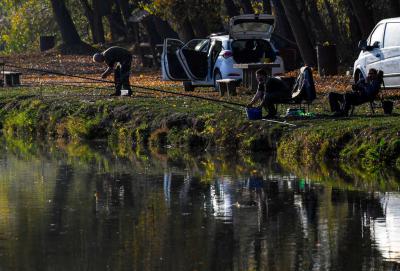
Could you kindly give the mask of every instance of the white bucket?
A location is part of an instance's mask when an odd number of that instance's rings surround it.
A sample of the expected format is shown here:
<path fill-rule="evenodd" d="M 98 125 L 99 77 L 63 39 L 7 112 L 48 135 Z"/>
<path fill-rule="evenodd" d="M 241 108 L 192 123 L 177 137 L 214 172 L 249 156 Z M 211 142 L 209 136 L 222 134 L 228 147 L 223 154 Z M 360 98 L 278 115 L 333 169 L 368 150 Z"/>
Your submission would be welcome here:
<path fill-rule="evenodd" d="M 122 89 L 121 92 L 121 96 L 128 96 L 129 91 L 125 89 Z"/>

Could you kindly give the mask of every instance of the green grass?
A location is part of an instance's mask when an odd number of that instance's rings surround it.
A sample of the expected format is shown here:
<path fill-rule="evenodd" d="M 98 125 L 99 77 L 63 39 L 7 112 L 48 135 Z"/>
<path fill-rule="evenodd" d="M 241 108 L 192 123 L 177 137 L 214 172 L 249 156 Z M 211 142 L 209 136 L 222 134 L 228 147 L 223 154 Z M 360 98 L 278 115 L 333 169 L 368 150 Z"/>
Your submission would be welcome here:
<path fill-rule="evenodd" d="M 284 135 L 279 144 L 278 151 L 278 156 L 287 164 L 295 161 L 309 166 L 317 162 L 325 160 L 349 161 L 354 164 L 357 164 L 368 170 L 373 170 L 380 167 L 389 165 L 394 166 L 400 154 L 400 144 L 398 131 L 400 131 L 399 116 L 378 116 L 376 117 L 356 117 L 349 119 L 321 121 L 317 121 L 309 123 L 291 133 Z"/>
<path fill-rule="evenodd" d="M 400 165 L 400 119 L 398 115 L 384 116 L 380 114 L 373 116 L 366 115 L 369 110 L 367 106 L 357 108 L 356 115 L 350 118 L 334 119 L 327 115 L 327 106 L 319 100 L 312 109 L 319 116 L 316 118 L 288 120 L 294 127 L 262 121 L 248 121 L 243 108 L 223 105 L 216 103 L 184 97 L 170 97 L 164 98 L 142 95 L 132 98 L 125 97 L 110 99 L 103 90 L 90 91 L 76 87 L 42 87 L 32 88 L 22 87 L 13 89 L 7 88 L 0 92 L 0 121 L 3 132 L 9 135 L 20 136 L 61 138 L 72 141 L 97 140 L 106 140 L 117 149 L 119 153 L 126 156 L 136 148 L 144 149 L 150 146 L 159 148 L 165 144 L 190 150 L 205 149 L 222 149 L 228 152 L 238 152 L 242 153 L 278 151 L 278 159 L 287 165 L 298 164 L 308 167 L 324 161 L 333 161 L 350 162 L 370 171 L 383 167 Z M 251 98 L 248 94 L 231 98 L 234 102 L 245 103 Z M 280 113 L 284 113 L 285 109 L 282 105 Z"/>

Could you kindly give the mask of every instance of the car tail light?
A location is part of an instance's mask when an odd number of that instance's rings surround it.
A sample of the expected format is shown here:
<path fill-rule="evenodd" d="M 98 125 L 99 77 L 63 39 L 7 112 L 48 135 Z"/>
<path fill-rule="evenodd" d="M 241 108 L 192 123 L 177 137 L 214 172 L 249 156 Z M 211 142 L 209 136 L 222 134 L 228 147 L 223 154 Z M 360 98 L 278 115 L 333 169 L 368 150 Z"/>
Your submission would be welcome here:
<path fill-rule="evenodd" d="M 233 56 L 233 55 L 232 51 L 226 51 L 223 53 L 223 57 L 225 58 L 229 58 Z"/>

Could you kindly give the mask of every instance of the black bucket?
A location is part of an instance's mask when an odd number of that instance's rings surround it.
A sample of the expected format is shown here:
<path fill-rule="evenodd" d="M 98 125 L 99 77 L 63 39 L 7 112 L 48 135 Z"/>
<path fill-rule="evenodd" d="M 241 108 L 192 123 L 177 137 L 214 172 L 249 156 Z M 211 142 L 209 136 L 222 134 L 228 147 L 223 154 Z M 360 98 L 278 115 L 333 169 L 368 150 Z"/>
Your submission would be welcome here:
<path fill-rule="evenodd" d="M 385 115 L 386 114 L 391 114 L 393 110 L 393 101 L 390 101 L 386 100 L 388 101 L 383 101 L 382 104 L 383 110 Z"/>
<path fill-rule="evenodd" d="M 55 36 L 40 36 L 40 41 L 39 39 L 40 47 L 40 51 L 42 52 L 46 51 L 55 47 Z"/>

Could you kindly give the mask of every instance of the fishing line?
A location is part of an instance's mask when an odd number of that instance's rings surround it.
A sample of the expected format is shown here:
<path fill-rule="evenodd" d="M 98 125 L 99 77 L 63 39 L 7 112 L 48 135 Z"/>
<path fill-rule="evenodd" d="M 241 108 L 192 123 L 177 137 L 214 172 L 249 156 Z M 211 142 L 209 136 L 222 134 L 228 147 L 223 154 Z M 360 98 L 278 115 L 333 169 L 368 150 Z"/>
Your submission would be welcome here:
<path fill-rule="evenodd" d="M 134 85 L 130 84 L 131 87 L 143 89 L 148 90 L 176 95 L 181 96 L 188 97 L 205 100 L 219 103 L 223 103 L 232 105 L 236 106 L 245 107 L 247 106 L 244 104 L 227 101 L 219 100 L 211 98 L 194 95 L 185 93 L 180 93 L 175 91 L 171 91 L 154 88 L 147 87 L 139 85 Z M 48 70 L 33 68 L 22 67 L 14 65 L 9 64 L 5 64 L 7 67 L 19 69 L 31 71 L 43 73 L 53 74 L 67 77 L 76 78 L 87 80 L 91 80 L 93 81 L 105 83 L 114 84 L 114 82 L 109 80 L 99 79 L 95 78 L 91 78 L 82 76 L 69 74 L 50 70 Z"/>
<path fill-rule="evenodd" d="M 107 87 L 97 86 L 79 85 L 68 84 L 64 84 L 49 82 L 43 82 L 45 83 L 40 82 L 35 85 L 37 87 L 39 87 L 45 85 L 57 86 L 72 87 L 88 89 L 92 89 L 94 88 L 102 90 L 109 90 L 109 88 Z M 155 94 L 147 92 L 136 90 L 135 89 L 134 93 L 147 94 L 153 95 Z M 108 97 L 111 95 L 105 94 L 87 94 L 85 95 L 97 96 L 101 96 Z M 74 95 L 69 95 L 72 96 Z M 81 95 L 80 93 L 79 95 Z"/>
<path fill-rule="evenodd" d="M 204 100 L 218 103 L 231 105 L 238 106 L 246 108 L 247 105 L 239 103 L 221 100 L 200 96 L 184 93 L 173 91 L 164 90 L 160 89 L 147 87 L 139 85 L 134 85 L 130 84 L 131 87 L 143 89 L 157 92 L 166 93 L 174 95 L 187 97 Z M 12 68 L 19 69 L 36 72 L 52 74 L 62 76 L 87 80 L 111 84 L 114 84 L 114 82 L 109 80 L 99 79 L 95 78 L 91 78 L 82 76 L 69 74 L 56 71 L 42 69 L 22 67 L 14 65 L 7 64 L 3 65 Z M 276 120 L 263 119 L 264 121 L 281 124 L 291 126 L 297 126 L 288 122 L 274 121 Z M 148 94 L 148 92 L 145 93 Z"/>

